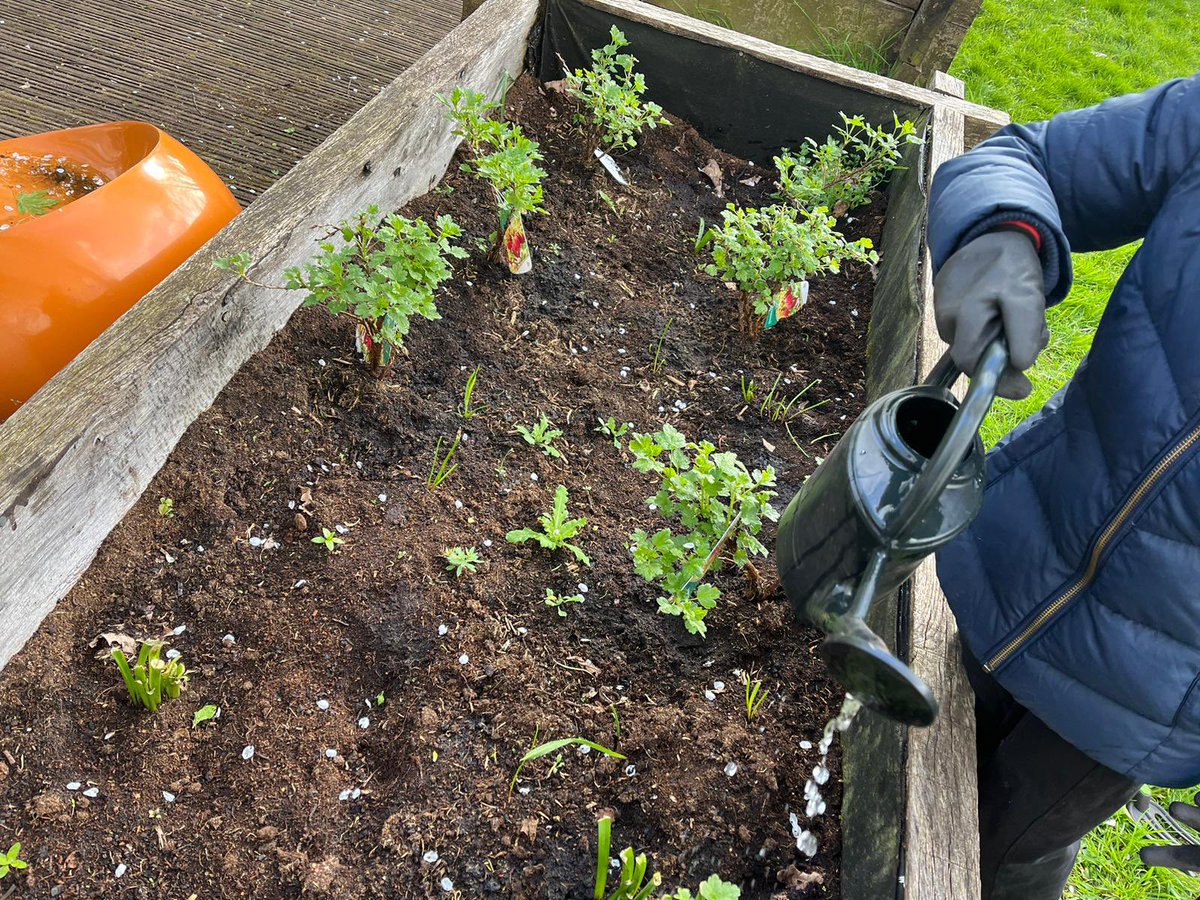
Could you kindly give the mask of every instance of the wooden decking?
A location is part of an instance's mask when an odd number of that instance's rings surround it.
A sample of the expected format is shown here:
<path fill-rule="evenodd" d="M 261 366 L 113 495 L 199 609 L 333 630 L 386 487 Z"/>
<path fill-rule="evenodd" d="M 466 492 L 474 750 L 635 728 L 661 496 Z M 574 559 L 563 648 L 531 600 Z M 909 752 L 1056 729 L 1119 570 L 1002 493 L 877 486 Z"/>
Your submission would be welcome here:
<path fill-rule="evenodd" d="M 54 4 L 30 0 L 0 3 L 0 138 L 103 121 L 137 118 L 161 126 L 204 158 L 227 182 L 243 205 L 253 200 L 457 24 L 461 15 L 461 0 L 149 0 L 63 0 Z"/>

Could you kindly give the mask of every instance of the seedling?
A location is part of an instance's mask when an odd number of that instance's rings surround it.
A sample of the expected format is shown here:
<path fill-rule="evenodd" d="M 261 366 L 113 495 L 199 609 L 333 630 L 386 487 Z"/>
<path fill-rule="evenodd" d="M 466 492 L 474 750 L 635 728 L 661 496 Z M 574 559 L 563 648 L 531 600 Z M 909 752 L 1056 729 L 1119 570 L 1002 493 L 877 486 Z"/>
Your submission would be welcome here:
<path fill-rule="evenodd" d="M 888 174 L 901 165 L 904 145 L 924 143 L 912 121 L 901 121 L 894 114 L 892 129 L 872 126 L 861 116 L 849 117 L 840 112 L 843 124 L 821 145 L 809 137 L 797 154 L 785 149 L 774 161 L 779 174 L 781 197 L 808 211 L 824 206 L 836 216 L 865 203 Z"/>
<path fill-rule="evenodd" d="M 477 570 L 477 565 L 480 561 L 476 548 L 472 547 L 455 547 L 444 550 L 443 554 L 448 563 L 446 569 L 455 573 L 456 578 L 460 578 L 467 572 L 474 574 Z"/>
<path fill-rule="evenodd" d="M 219 711 L 218 707 L 213 704 L 206 704 L 194 713 L 192 727 L 194 728 L 207 721 L 215 719 Z"/>
<path fill-rule="evenodd" d="M 550 515 L 539 515 L 539 522 L 543 530 L 541 532 L 526 528 L 514 530 L 507 533 L 506 540 L 510 543 L 524 543 L 531 540 L 536 541 L 543 549 L 554 550 L 565 548 L 571 551 L 578 561 L 587 566 L 591 565 L 590 560 L 581 548 L 569 542 L 588 523 L 586 518 L 569 519 L 567 510 L 568 489 L 560 484 L 556 489 L 553 507 Z"/>
<path fill-rule="evenodd" d="M 592 68 L 567 71 L 564 63 L 566 92 L 580 102 L 587 113 L 575 116 L 575 121 L 582 126 L 585 148 L 590 158 L 596 149 L 608 152 L 628 151 L 637 145 L 636 136 L 645 129 L 668 123 L 659 104 L 641 101 L 646 89 L 644 76 L 634 71 L 636 57 L 620 51 L 630 43 L 615 25 L 610 30 L 610 43 L 604 47 L 592 50 Z"/>
<path fill-rule="evenodd" d="M 724 881 L 718 875 L 714 874 L 699 885 L 696 895 L 686 888 L 680 888 L 674 893 L 663 895 L 659 900 L 740 900 L 741 890 L 738 886 Z"/>
<path fill-rule="evenodd" d="M 745 209 L 730 203 L 722 213 L 722 226 L 709 229 L 703 241 L 711 244 L 712 262 L 702 267 L 706 273 L 736 284 L 740 291 L 739 324 L 745 333 L 750 334 L 796 312 L 804 304 L 805 292 L 800 284 L 817 275 L 839 272 L 844 261 L 876 264 L 878 256 L 869 237 L 848 242 L 835 228 L 836 219 L 823 207 L 802 211 L 788 205 L 775 205 L 760 209 Z"/>
<path fill-rule="evenodd" d="M 21 215 L 27 215 L 40 216 L 45 215 L 61 203 L 60 199 L 52 197 L 47 190 L 33 192 L 21 193 L 17 195 L 17 212 Z"/>
<path fill-rule="evenodd" d="M 541 414 L 539 421 L 531 429 L 521 425 L 516 425 L 516 430 L 529 445 L 539 448 L 545 454 L 553 458 L 561 458 L 561 452 L 553 446 L 553 442 L 563 434 L 562 430 L 555 429 L 552 423 L 545 414 Z"/>
<path fill-rule="evenodd" d="M 544 213 L 541 181 L 547 173 L 536 164 L 543 159 L 538 143 L 525 136 L 520 127 L 488 116 L 498 105 L 477 92 L 456 88 L 449 97 L 438 98 L 448 107 L 447 117 L 455 123 L 454 134 L 463 138 L 473 157 L 462 165 L 464 169 L 473 173 L 491 187 L 497 203 L 499 226 L 494 236 L 491 258 L 505 262 L 513 273 L 527 272 L 532 265 L 522 221 L 523 214 Z"/>
<path fill-rule="evenodd" d="M 463 400 L 459 407 L 459 414 L 465 420 L 469 420 L 479 413 L 479 409 L 472 406 L 472 401 L 474 390 L 476 386 L 478 374 L 480 370 L 481 366 L 477 366 L 469 375 L 465 387 Z"/>
<path fill-rule="evenodd" d="M 598 418 L 599 426 L 595 431 L 606 435 L 612 439 L 614 448 L 620 450 L 622 447 L 621 439 L 633 425 L 633 423 L 626 423 L 618 424 L 611 415 L 606 421 Z"/>
<path fill-rule="evenodd" d="M 168 497 L 162 497 L 159 502 L 158 511 L 160 517 L 167 518 L 174 517 L 174 502 L 172 498 Z"/>
<path fill-rule="evenodd" d="M 741 382 L 741 394 L 743 399 L 746 404 L 752 404 L 757 393 L 757 387 L 753 379 L 748 380 L 742 375 Z"/>
<path fill-rule="evenodd" d="M 673 322 L 673 318 L 669 318 L 661 331 L 653 348 L 654 354 L 651 369 L 654 374 L 659 374 L 662 370 L 665 364 L 665 358 L 663 354 L 663 347 L 666 336 Z"/>
<path fill-rule="evenodd" d="M 711 442 L 690 443 L 680 431 L 668 424 L 654 435 L 634 434 L 628 446 L 634 457 L 634 469 L 661 477 L 658 493 L 646 502 L 668 521 L 677 517 L 686 530 L 676 535 L 669 525 L 651 534 L 639 528 L 629 536 L 636 572 L 665 591 L 658 601 L 660 612 L 681 617 L 688 632 L 706 635 L 705 617 L 716 604 L 721 592 L 713 585 L 702 583 L 710 571 L 717 571 L 729 560 L 755 580 L 757 575 L 750 558 L 767 555 L 766 547 L 756 538 L 764 519 L 774 521 L 779 515 L 769 501 L 774 495 L 775 473 L 772 468 L 750 472 L 733 452 L 718 452 Z"/>
<path fill-rule="evenodd" d="M 324 546 L 328 553 L 332 554 L 336 552 L 338 546 L 345 543 L 344 539 L 339 536 L 336 532 L 327 528 L 323 528 L 321 535 L 316 536 L 311 539 L 312 543 Z"/>
<path fill-rule="evenodd" d="M 789 399 L 779 393 L 779 388 L 782 377 L 778 375 L 770 390 L 763 399 L 759 410 L 760 414 L 774 422 L 789 422 L 801 415 L 814 409 L 818 408 L 828 402 L 828 398 L 814 403 L 797 405 L 806 393 L 819 383 L 820 379 L 815 379 Z"/>
<path fill-rule="evenodd" d="M 625 756 L 598 743 L 579 737 L 571 737 L 552 741 L 533 747 L 520 760 L 518 766 L 510 783 L 510 791 L 516 783 L 525 764 L 532 761 L 557 752 L 570 745 L 576 745 L 585 746 L 612 758 L 624 760 Z"/>
<path fill-rule="evenodd" d="M 612 893 L 606 894 L 610 864 L 612 815 L 604 812 L 598 821 L 597 853 L 593 900 L 648 900 L 662 880 L 661 875 L 656 873 L 646 880 L 648 861 L 645 854 L 635 854 L 633 848 L 627 848 L 618 855 L 622 863 L 619 883 Z M 695 896 L 688 888 L 681 888 L 674 892 L 661 895 L 658 900 L 740 900 L 740 888 L 726 882 L 714 874 L 701 883 Z"/>
<path fill-rule="evenodd" d="M 188 683 L 188 673 L 180 659 L 165 660 L 161 658 L 164 642 L 155 640 L 148 640 L 141 643 L 136 664 L 131 668 L 123 652 L 118 648 L 112 648 L 111 655 L 120 671 L 131 700 L 135 704 L 143 707 L 152 713 L 157 711 L 164 699 L 177 699 Z"/>
<path fill-rule="evenodd" d="M 567 617 L 568 613 L 564 606 L 568 604 L 583 603 L 584 601 L 582 594 L 577 593 L 573 595 L 560 595 L 556 593 L 550 588 L 546 588 L 544 601 L 547 606 L 554 608 L 560 617 Z"/>
<path fill-rule="evenodd" d="M 16 842 L 11 846 L 7 852 L 0 852 L 0 880 L 8 875 L 10 870 L 17 871 L 23 870 L 27 868 L 27 863 L 19 858 L 21 852 L 22 846 L 20 842 Z"/>
<path fill-rule="evenodd" d="M 437 490 L 457 468 L 457 463 L 451 464 L 452 459 L 461 439 L 460 431 L 444 455 L 442 453 L 442 438 L 438 438 L 435 448 L 435 454 L 427 478 L 427 487 L 431 490 Z"/>
<path fill-rule="evenodd" d="M 744 676 L 746 709 L 748 722 L 752 722 L 758 713 L 769 694 L 769 690 L 764 688 L 761 679 L 756 679 L 752 682 L 748 674 Z"/>

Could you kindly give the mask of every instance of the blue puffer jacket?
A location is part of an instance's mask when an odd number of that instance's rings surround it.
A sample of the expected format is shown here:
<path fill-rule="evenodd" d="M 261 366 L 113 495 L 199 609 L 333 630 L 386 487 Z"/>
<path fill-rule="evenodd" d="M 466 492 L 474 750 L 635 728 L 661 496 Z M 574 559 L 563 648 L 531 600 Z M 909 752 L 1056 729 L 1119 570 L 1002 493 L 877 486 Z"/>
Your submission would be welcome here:
<path fill-rule="evenodd" d="M 1061 300 L 1071 287 L 1071 251 L 1095 251 L 1145 239 L 1110 298 L 1089 356 L 1056 400 L 989 456 L 988 485 L 982 512 L 972 528 L 939 555 L 938 573 L 968 646 L 1015 698 L 1088 756 L 1138 781 L 1176 788 L 1200 783 L 1200 395 L 1200 78 L 1192 78 L 1055 117 L 1047 123 L 1009 127 L 939 170 L 932 189 L 929 242 L 937 267 L 966 242 L 1006 220 L 1024 220 L 1040 229 L 1048 300 Z"/>

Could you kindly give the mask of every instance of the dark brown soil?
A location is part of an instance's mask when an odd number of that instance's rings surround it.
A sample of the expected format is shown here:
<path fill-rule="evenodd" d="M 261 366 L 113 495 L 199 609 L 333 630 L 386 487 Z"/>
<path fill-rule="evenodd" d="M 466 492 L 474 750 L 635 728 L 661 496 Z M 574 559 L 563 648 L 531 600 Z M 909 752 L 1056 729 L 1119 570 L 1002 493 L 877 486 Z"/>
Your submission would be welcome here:
<path fill-rule="evenodd" d="M 609 415 L 649 432 L 665 422 L 779 472 L 781 508 L 863 404 L 864 344 L 873 276 L 861 267 L 814 285 L 808 308 L 752 342 L 737 334 L 735 294 L 697 271 L 692 246 L 700 216 L 713 222 L 724 204 L 699 168 L 716 158 L 730 198 L 760 202 L 770 179 L 746 186 L 761 171 L 714 150 L 683 124 L 657 131 L 624 160 L 635 186 L 624 190 L 580 159 L 564 100 L 523 79 L 510 91 L 510 114 L 543 144 L 548 214 L 529 221 L 535 272 L 516 279 L 481 261 L 495 212 L 483 187 L 453 167 L 442 187 L 408 206 L 407 214 L 452 213 L 471 237 L 472 256 L 441 295 L 441 321 L 418 322 L 390 380 L 373 381 L 353 359 L 351 326 L 306 309 L 236 376 L 213 407 L 195 422 L 141 501 L 111 535 L 90 570 L 0 678 L 0 842 L 22 840 L 31 868 L 14 882 L 21 897 L 443 897 L 443 877 L 460 897 L 590 898 L 598 813 L 615 810 L 614 845 L 646 851 L 667 887 L 695 885 L 713 871 L 743 886 L 743 897 L 838 897 L 837 750 L 817 857 L 796 852 L 787 814 L 802 808 L 820 731 L 842 698 L 814 652 L 820 635 L 795 625 L 781 596 L 756 599 L 732 566 L 716 578 L 723 595 L 702 641 L 656 610 L 656 590 L 635 575 L 625 543 L 631 529 L 660 526 L 645 500 L 654 487 L 594 426 Z M 188 691 L 154 715 L 133 710 L 97 635 L 165 636 L 194 673 Z M 583 569 L 569 556 L 505 544 L 504 534 L 548 511 L 556 484 L 569 487 L 571 512 L 590 521 L 580 541 L 595 566 Z M 626 754 L 626 762 L 568 750 L 528 764 L 509 793 L 519 757 L 536 742 L 581 735 Z M 784 424 L 742 401 L 741 378 L 788 399 L 812 382 L 804 400 L 819 405 Z M 545 412 L 563 431 L 561 461 L 538 453 L 513 432 Z M 455 471 L 437 492 L 425 485 L 436 444 L 462 431 Z M 454 545 L 477 545 L 483 560 L 478 573 L 455 580 L 440 554 Z M 757 720 L 747 723 L 740 672 L 762 678 L 771 693 Z M 468 373 L 479 365 L 478 415 L 464 423 L 456 412 Z M 572 593 L 588 590 L 564 619 L 542 603 L 545 588 Z M 878 239 L 883 208 L 877 203 L 846 230 Z M 310 537 L 335 525 L 347 529 L 339 553 L 329 554 Z M 220 718 L 192 729 L 192 714 L 204 703 L 220 704 Z M 65 788 L 71 781 L 100 789 L 94 800 Z M 174 517 L 159 516 L 159 497 L 174 498 Z"/>

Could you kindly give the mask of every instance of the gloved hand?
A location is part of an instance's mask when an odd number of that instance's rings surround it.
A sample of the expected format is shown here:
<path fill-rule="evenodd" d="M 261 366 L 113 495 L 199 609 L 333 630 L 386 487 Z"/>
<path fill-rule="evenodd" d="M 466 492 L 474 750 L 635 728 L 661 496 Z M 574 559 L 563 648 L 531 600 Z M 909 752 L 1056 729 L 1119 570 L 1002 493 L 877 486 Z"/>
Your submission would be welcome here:
<path fill-rule="evenodd" d="M 1151 846 L 1142 848 L 1139 853 L 1142 862 L 1149 867 L 1165 867 L 1200 873 L 1200 845 L 1184 843 L 1179 845 Z M 1178 822 L 1200 832 L 1200 806 L 1173 801 L 1169 808 L 1170 815 Z M 1195 804 L 1200 804 L 1200 793 L 1194 799 Z"/>
<path fill-rule="evenodd" d="M 973 374 L 986 347 L 999 335 L 1005 337 L 1009 355 L 1009 367 L 999 381 L 997 395 L 1019 400 L 1030 393 L 1032 385 L 1023 372 L 1032 366 L 1050 337 L 1046 323 L 1043 272 L 1036 248 L 1030 236 L 1018 231 L 1003 230 L 984 234 L 959 249 L 943 265 L 934 281 L 934 311 L 939 334 L 950 346 L 951 356 L 958 368 L 969 376 Z"/>

